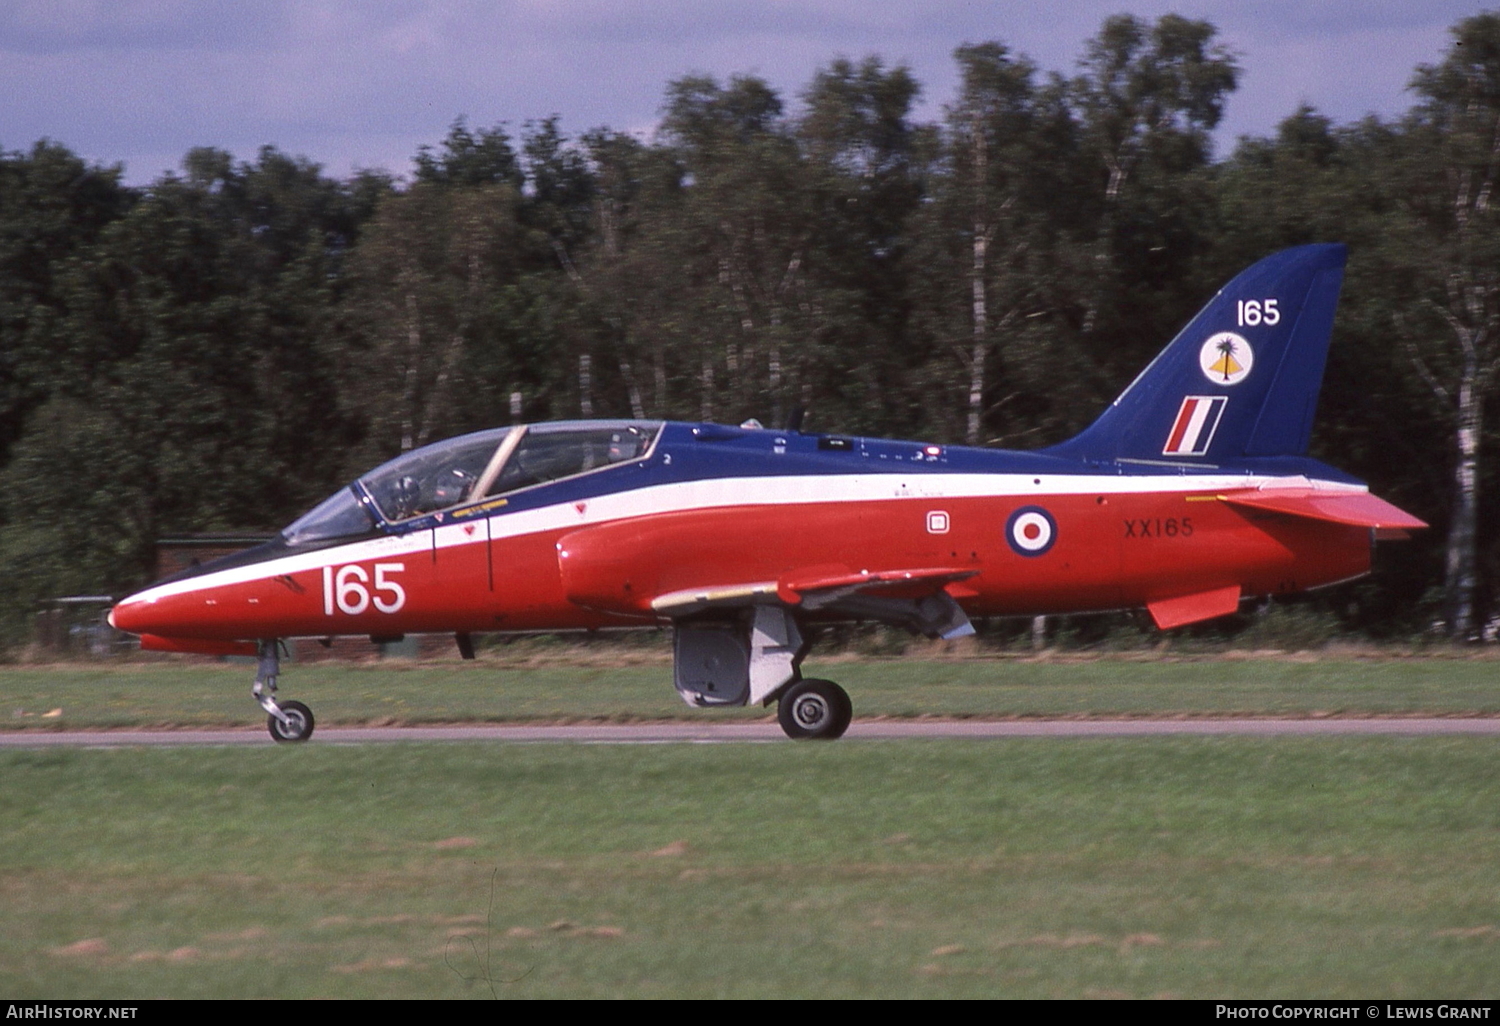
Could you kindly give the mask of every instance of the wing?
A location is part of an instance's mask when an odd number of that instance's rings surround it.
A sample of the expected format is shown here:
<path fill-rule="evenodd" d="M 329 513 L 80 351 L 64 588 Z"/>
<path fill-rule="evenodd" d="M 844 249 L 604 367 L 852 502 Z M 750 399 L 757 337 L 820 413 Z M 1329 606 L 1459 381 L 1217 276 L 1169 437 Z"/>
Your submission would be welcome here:
<path fill-rule="evenodd" d="M 681 620 L 711 610 L 775 605 L 797 615 L 873 620 L 911 627 L 931 637 L 957 638 L 974 632 L 957 599 L 973 593 L 962 582 L 980 573 L 976 567 L 864 567 L 857 570 L 841 563 L 770 569 L 764 552 L 775 545 L 774 537 L 754 533 L 754 520 L 738 510 L 706 513 L 673 513 L 588 527 L 561 537 L 557 544 L 560 579 L 567 598 L 580 606 L 634 618 Z"/>
<path fill-rule="evenodd" d="M 975 576 L 978 570 L 962 568 L 924 568 L 855 572 L 837 564 L 799 569 L 782 575 L 778 580 L 678 590 L 655 597 L 650 606 L 660 615 L 679 618 L 710 609 L 776 603 L 813 613 L 825 612 L 831 615 L 880 620 L 912 627 L 931 637 L 954 638 L 974 634 L 974 629 L 954 597 L 951 586 Z"/>

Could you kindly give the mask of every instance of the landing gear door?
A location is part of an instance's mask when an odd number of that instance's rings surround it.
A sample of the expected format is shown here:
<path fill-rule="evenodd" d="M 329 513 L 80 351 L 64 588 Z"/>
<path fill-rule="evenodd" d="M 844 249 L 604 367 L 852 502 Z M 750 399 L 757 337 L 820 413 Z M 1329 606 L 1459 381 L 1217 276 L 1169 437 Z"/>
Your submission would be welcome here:
<path fill-rule="evenodd" d="M 806 646 L 792 614 L 779 605 L 758 605 L 743 611 L 737 621 L 714 620 L 676 623 L 674 639 L 674 686 L 690 706 L 765 704 L 800 675 L 798 667 Z"/>
<path fill-rule="evenodd" d="M 674 685 L 687 704 L 697 706 L 745 705 L 749 690 L 749 650 L 745 642 L 745 629 L 734 623 L 679 624 L 674 632 Z"/>

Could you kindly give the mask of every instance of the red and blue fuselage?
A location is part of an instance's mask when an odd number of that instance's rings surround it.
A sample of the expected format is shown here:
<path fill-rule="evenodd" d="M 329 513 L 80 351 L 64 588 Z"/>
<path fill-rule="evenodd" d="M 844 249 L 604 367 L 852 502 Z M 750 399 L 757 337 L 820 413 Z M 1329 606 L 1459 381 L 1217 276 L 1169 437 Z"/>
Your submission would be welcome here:
<path fill-rule="evenodd" d="M 1373 525 L 1340 523 L 1232 504 L 1221 496 L 1279 489 L 1285 494 L 1367 495 L 1362 485 L 1324 465 L 1302 458 L 1261 459 L 1233 468 L 1169 472 L 1127 463 L 1084 464 L 1059 456 L 706 425 L 636 424 L 652 437 L 644 454 L 621 462 L 391 522 L 355 483 L 348 496 L 372 517 L 349 537 L 298 540 L 294 531 L 262 547 L 158 584 L 119 603 L 112 616 L 117 628 L 157 638 L 228 642 L 277 637 L 581 629 L 649 624 L 660 619 L 651 602 L 662 594 L 774 580 L 809 567 L 846 567 L 849 571 L 941 567 L 976 571 L 948 590 L 971 616 L 1075 612 L 1127 608 L 1233 587 L 1246 596 L 1295 592 L 1359 576 L 1369 570 Z"/>

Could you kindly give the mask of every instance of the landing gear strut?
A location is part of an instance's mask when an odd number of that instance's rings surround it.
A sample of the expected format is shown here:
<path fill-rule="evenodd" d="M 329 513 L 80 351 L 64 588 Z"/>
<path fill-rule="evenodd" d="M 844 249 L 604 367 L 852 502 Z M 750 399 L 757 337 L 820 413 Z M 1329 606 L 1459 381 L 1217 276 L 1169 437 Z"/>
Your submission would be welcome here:
<path fill-rule="evenodd" d="M 257 672 L 252 691 L 256 700 L 268 714 L 268 728 L 272 738 L 278 742 L 301 742 L 310 739 L 314 729 L 314 717 L 307 705 L 296 701 L 278 703 L 275 698 L 279 668 L 279 642 L 273 639 L 259 641 Z"/>
<path fill-rule="evenodd" d="M 834 682 L 817 679 L 803 679 L 792 684 L 781 696 L 778 703 L 778 720 L 784 732 L 792 739 L 806 739 L 833 740 L 843 735 L 852 721 L 852 704 L 846 692 Z"/>

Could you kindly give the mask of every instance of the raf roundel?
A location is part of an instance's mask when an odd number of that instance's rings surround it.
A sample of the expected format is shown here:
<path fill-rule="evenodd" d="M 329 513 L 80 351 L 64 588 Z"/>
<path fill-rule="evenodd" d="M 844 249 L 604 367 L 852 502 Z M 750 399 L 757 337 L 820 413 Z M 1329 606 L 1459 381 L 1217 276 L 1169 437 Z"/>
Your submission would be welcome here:
<path fill-rule="evenodd" d="M 1039 506 L 1024 506 L 1013 512 L 1007 522 L 1006 533 L 1008 543 L 1017 554 L 1027 557 L 1041 556 L 1051 549 L 1057 537 L 1057 524 L 1049 512 Z"/>
<path fill-rule="evenodd" d="M 1240 335 L 1227 331 L 1212 335 L 1203 344 L 1200 350 L 1200 366 L 1206 378 L 1215 384 L 1229 386 L 1237 384 L 1248 376 L 1253 366 L 1254 354 L 1248 341 Z"/>

